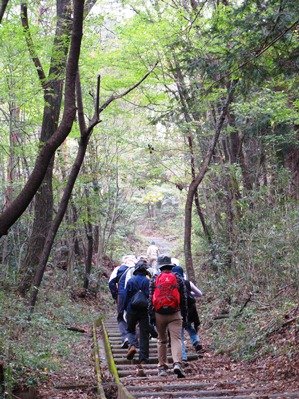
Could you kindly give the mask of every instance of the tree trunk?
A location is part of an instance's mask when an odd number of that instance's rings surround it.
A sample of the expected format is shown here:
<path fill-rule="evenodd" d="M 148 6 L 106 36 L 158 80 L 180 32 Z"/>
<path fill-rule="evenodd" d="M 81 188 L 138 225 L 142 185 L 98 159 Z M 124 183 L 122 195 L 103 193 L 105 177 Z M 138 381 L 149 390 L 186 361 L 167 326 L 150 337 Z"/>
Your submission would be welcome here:
<path fill-rule="evenodd" d="M 80 246 L 80 244 L 77 233 L 77 229 L 74 229 L 73 232 L 74 250 L 75 256 L 79 259 L 81 259 L 82 253 Z M 78 214 L 77 209 L 74 203 L 72 201 L 71 205 L 72 213 L 72 219 L 71 223 L 74 225 L 77 223 L 78 219 Z"/>
<path fill-rule="evenodd" d="M 230 158 L 230 164 L 239 163 L 242 172 L 243 184 L 244 188 L 248 191 L 251 191 L 253 187 L 253 183 L 254 177 L 252 173 L 250 173 L 250 165 L 246 164 L 243 148 L 243 141 L 240 137 L 236 127 L 235 119 L 235 115 L 230 112 L 228 117 L 229 123 L 235 130 L 230 133 L 230 148 L 229 152 Z M 240 197 L 240 193 L 238 191 L 237 196 Z"/>
<path fill-rule="evenodd" d="M 4 397 L 5 389 L 5 381 L 4 370 L 4 366 L 2 361 L 0 361 L 0 393 L 1 397 Z"/>
<path fill-rule="evenodd" d="M 44 110 L 40 141 L 41 148 L 57 129 L 61 106 L 65 65 L 66 67 L 66 57 L 68 50 L 69 40 L 64 39 L 70 36 L 71 31 L 70 22 L 71 13 L 70 0 L 57 0 L 57 19 L 56 32 L 53 47 L 53 53 L 49 72 L 49 76 L 54 76 L 55 78 L 51 80 L 44 93 L 45 106 Z M 41 255 L 53 214 L 53 194 L 52 185 L 54 158 L 53 156 L 49 164 L 42 183 L 35 196 L 34 221 L 31 234 L 28 243 L 27 251 L 19 273 L 19 291 L 23 296 L 29 289 Z M 64 56 L 57 58 L 57 52 Z"/>
<path fill-rule="evenodd" d="M 85 264 L 85 274 L 83 286 L 84 289 L 87 290 L 89 286 L 90 277 L 92 265 L 93 245 L 94 240 L 93 239 L 93 227 L 90 221 L 91 219 L 91 211 L 89 201 L 89 194 L 87 189 L 86 188 L 85 193 L 87 201 L 87 214 L 86 231 L 86 235 L 88 244 L 87 249 L 87 254 Z"/>
<path fill-rule="evenodd" d="M 81 138 L 76 159 L 72 167 L 67 184 L 64 191 L 57 213 L 56 217 L 54 219 L 48 232 L 46 240 L 37 270 L 35 276 L 33 284 L 33 288 L 31 293 L 30 306 L 32 312 L 35 306 L 36 301 L 39 287 L 42 281 L 52 246 L 57 232 L 66 211 L 69 200 L 71 196 L 72 190 L 79 172 L 84 159 L 85 154 L 88 143 L 90 136 L 85 137 Z"/>
<path fill-rule="evenodd" d="M 175 82 L 177 87 L 182 108 L 185 121 L 189 124 L 194 120 L 199 120 L 199 115 L 194 109 L 194 99 L 190 95 L 189 91 L 186 86 L 184 80 L 184 75 L 182 71 L 178 60 L 174 52 L 172 55 L 173 57 L 175 67 L 173 67 L 171 62 L 169 62 L 170 66 L 173 71 Z M 211 242 L 211 236 L 205 221 L 204 215 L 201 209 L 197 189 L 194 194 L 194 199 L 197 211 L 200 221 L 202 225 L 203 231 L 208 241 Z M 187 139 L 190 155 L 190 165 L 192 180 L 196 179 L 195 178 L 195 165 L 192 134 L 189 127 L 188 129 Z M 194 2 L 193 6 L 196 4 Z"/>
<path fill-rule="evenodd" d="M 232 96 L 236 86 L 235 82 L 231 84 L 228 93 L 226 101 L 222 109 L 216 129 L 212 144 L 208 152 L 205 157 L 201 168 L 198 175 L 192 181 L 190 185 L 188 190 L 185 208 L 185 225 L 184 244 L 185 260 L 188 277 L 189 280 L 196 282 L 194 269 L 193 264 L 191 244 L 192 232 L 192 205 L 194 196 L 197 189 L 199 185 L 203 179 L 206 173 L 212 157 L 222 129 L 225 119 L 227 115 L 229 106 L 232 100 Z"/>
<path fill-rule="evenodd" d="M 299 150 L 298 146 L 299 140 L 299 126 L 295 126 L 295 130 L 297 131 L 297 146 L 292 146 L 289 150 L 286 157 L 286 166 L 290 169 L 291 173 L 291 179 L 289 189 L 289 194 L 293 200 L 298 200 L 299 186 Z"/>
<path fill-rule="evenodd" d="M 3 18 L 8 2 L 10 1 L 8 0 L 2 0 L 2 2 L 0 10 L 0 25 L 2 21 L 2 19 Z"/>
<path fill-rule="evenodd" d="M 210 244 L 212 241 L 212 239 L 208 228 L 205 222 L 205 220 L 199 201 L 199 199 L 197 190 L 196 190 L 194 198 L 195 205 L 196 207 L 197 213 L 200 219 L 204 233 L 204 234 Z"/>

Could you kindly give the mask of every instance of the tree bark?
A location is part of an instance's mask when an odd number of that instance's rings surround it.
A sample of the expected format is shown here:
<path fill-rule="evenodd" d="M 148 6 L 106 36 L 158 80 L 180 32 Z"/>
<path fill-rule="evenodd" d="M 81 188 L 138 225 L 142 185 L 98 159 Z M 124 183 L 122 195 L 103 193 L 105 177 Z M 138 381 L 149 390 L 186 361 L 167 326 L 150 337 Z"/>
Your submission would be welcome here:
<path fill-rule="evenodd" d="M 286 156 L 286 160 L 285 162 L 287 167 L 290 169 L 291 173 L 291 178 L 289 190 L 289 194 L 293 200 L 298 200 L 299 192 L 299 149 L 298 145 L 299 141 L 299 125 L 295 126 L 295 130 L 297 133 L 297 146 L 293 145 L 291 147 L 288 152 Z"/>
<path fill-rule="evenodd" d="M 4 395 L 5 389 L 5 383 L 4 370 L 4 366 L 2 360 L 0 363 L 0 394 L 1 396 Z"/>

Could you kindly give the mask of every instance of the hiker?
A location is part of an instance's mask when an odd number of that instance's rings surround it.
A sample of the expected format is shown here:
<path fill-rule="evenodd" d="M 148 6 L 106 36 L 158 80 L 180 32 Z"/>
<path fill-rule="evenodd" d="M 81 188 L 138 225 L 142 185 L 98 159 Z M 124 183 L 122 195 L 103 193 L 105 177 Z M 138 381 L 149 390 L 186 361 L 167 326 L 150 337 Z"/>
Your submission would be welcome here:
<path fill-rule="evenodd" d="M 134 270 L 135 270 L 134 268 L 130 268 L 127 272 L 125 278 L 124 288 L 126 288 L 127 284 L 129 280 L 129 279 L 133 277 Z M 137 262 L 141 260 L 148 265 L 148 262 L 146 257 L 142 255 L 136 258 L 136 260 L 135 264 L 137 264 Z"/>
<path fill-rule="evenodd" d="M 142 377 L 146 376 L 142 366 L 148 362 L 149 356 L 149 332 L 150 328 L 149 323 L 148 307 L 149 285 L 149 281 L 147 269 L 148 269 L 147 263 L 143 260 L 139 260 L 134 268 L 133 277 L 130 278 L 126 286 L 124 298 L 124 309 L 126 310 L 127 328 L 129 344 L 129 348 L 127 354 L 127 359 L 132 360 L 137 350 L 138 340 L 136 334 L 136 325 L 139 324 L 139 357 L 137 369 L 137 376 Z"/>
<path fill-rule="evenodd" d="M 122 341 L 121 348 L 128 348 L 129 344 L 127 333 L 127 323 L 124 319 L 124 301 L 125 283 L 125 279 L 126 275 L 131 268 L 134 267 L 137 261 L 135 255 L 124 255 L 122 264 L 114 269 L 109 279 L 109 287 L 111 294 L 117 305 L 117 320 L 119 329 L 121 336 Z"/>
<path fill-rule="evenodd" d="M 156 265 L 157 259 L 159 255 L 159 249 L 156 244 L 155 241 L 151 241 L 151 243 L 147 250 L 147 254 L 149 266 L 151 267 L 155 267 Z"/>
<path fill-rule="evenodd" d="M 156 328 L 158 333 L 158 374 L 160 377 L 167 376 L 167 371 L 168 367 L 167 360 L 167 355 L 168 331 L 171 339 L 171 350 L 173 361 L 173 370 L 178 378 L 184 378 L 185 376 L 182 366 L 182 345 L 181 334 L 182 326 L 187 327 L 187 302 L 186 289 L 183 278 L 178 274 L 172 272 L 173 265 L 169 256 L 163 254 L 158 256 L 157 261 L 157 266 L 160 271 L 160 275 L 155 275 L 150 279 L 149 294 L 149 310 L 151 319 L 155 319 Z"/>
<path fill-rule="evenodd" d="M 196 306 L 196 301 L 195 297 L 202 297 L 202 292 L 196 286 L 186 279 L 183 268 L 179 265 L 175 265 L 172 270 L 174 273 L 178 273 L 184 278 L 184 282 L 186 287 L 187 294 L 188 316 L 188 322 L 186 327 L 182 329 L 181 333 L 182 341 L 182 360 L 187 362 L 187 357 L 185 344 L 184 339 L 184 332 L 185 330 L 189 333 L 190 340 L 196 352 L 200 355 L 202 354 L 203 350 L 200 339 L 198 335 L 198 330 L 200 322 Z M 193 285 L 193 289 L 191 288 Z"/>

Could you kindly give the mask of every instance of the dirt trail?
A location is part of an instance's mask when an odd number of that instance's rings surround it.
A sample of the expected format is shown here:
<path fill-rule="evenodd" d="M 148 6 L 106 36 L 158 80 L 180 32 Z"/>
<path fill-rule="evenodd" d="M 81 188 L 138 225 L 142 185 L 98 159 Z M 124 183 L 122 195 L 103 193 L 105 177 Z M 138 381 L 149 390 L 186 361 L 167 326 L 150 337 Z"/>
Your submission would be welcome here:
<path fill-rule="evenodd" d="M 169 255 L 174 256 L 173 253 L 172 253 L 176 245 L 176 243 L 175 242 L 171 242 L 166 239 L 162 237 L 152 237 L 151 241 L 154 241 L 158 247 L 161 253 Z"/>
<path fill-rule="evenodd" d="M 145 254 L 149 245 L 150 245 L 153 240 L 160 250 L 160 254 L 165 254 L 171 256 L 171 257 L 182 258 L 182 253 L 181 255 L 182 248 L 178 244 L 178 237 L 167 233 L 163 236 L 160 232 L 158 233 L 149 227 L 144 228 L 144 227 L 139 229 L 145 244 L 144 248 L 142 252 Z"/>

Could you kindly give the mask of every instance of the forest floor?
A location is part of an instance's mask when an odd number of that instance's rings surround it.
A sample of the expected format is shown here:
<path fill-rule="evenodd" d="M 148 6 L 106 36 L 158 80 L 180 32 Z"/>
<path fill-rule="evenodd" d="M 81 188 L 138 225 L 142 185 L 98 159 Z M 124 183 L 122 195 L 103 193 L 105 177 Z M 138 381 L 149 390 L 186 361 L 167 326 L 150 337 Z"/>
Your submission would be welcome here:
<path fill-rule="evenodd" d="M 245 382 L 251 384 L 252 388 L 258 387 L 262 384 L 266 384 L 273 393 L 278 392 L 291 392 L 299 389 L 299 358 L 297 362 L 287 360 L 287 356 L 274 357 L 270 356 L 264 357 L 253 362 L 239 362 L 233 361 L 226 355 L 221 355 L 211 349 L 206 335 L 204 329 L 201 329 L 200 334 L 205 350 L 203 357 L 198 360 L 189 362 L 185 369 L 188 374 L 193 370 L 200 374 L 200 378 L 199 382 L 212 382 L 225 385 L 229 382 Z M 47 381 L 38 389 L 37 398 L 46 399 L 74 398 L 79 399 L 92 399 L 97 397 L 96 393 L 97 379 L 94 360 L 92 325 L 80 326 L 85 332 L 81 333 L 73 332 L 79 335 L 77 343 L 73 348 L 73 357 L 76 361 L 70 359 L 65 362 L 61 371 L 54 373 L 49 372 Z M 285 337 L 277 336 L 272 339 L 277 339 L 277 345 L 283 339 L 288 339 L 287 332 Z M 92 301 L 88 301 L 84 306 L 93 306 Z M 20 397 L 17 393 L 15 397 Z"/>

